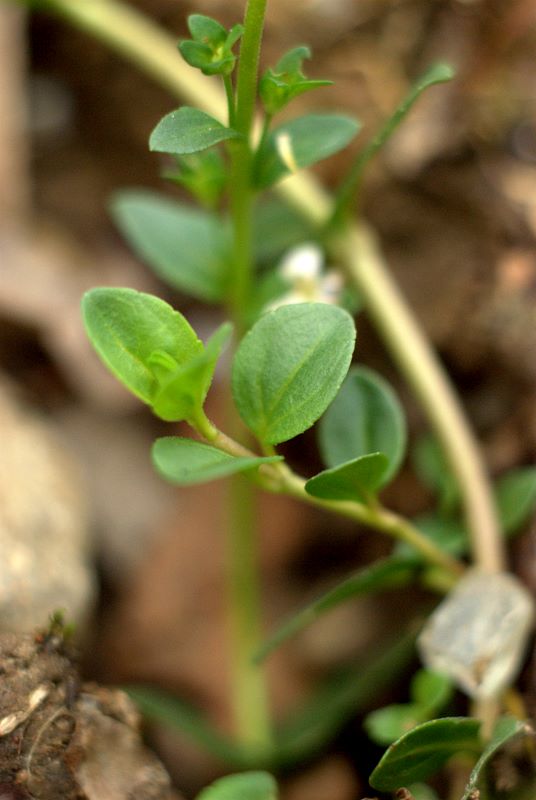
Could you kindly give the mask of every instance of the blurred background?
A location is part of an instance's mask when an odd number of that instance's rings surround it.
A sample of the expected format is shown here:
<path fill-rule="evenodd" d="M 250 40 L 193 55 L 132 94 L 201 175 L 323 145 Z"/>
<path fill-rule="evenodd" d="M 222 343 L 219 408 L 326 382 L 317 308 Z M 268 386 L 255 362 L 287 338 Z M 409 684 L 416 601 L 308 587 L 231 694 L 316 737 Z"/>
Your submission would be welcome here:
<path fill-rule="evenodd" d="M 106 207 L 113 192 L 124 187 L 153 187 L 176 197 L 179 190 L 159 179 L 162 163 L 146 146 L 156 121 L 178 104 L 167 92 L 100 42 L 46 13 L 27 14 L 19 5 L 2 0 L 0 10 L 0 543 L 6 557 L 0 569 L 0 600 L 5 628 L 29 630 L 42 623 L 43 608 L 64 607 L 81 622 L 86 675 L 105 682 L 149 681 L 197 703 L 217 724 L 227 725 L 222 594 L 221 492 L 219 484 L 178 492 L 153 475 L 148 451 L 155 436 L 168 431 L 107 375 L 90 350 L 81 327 L 78 304 L 84 289 L 100 284 L 129 286 L 159 294 L 181 310 L 203 336 L 219 323 L 219 312 L 169 290 L 131 255 L 110 221 Z M 449 61 L 457 68 L 457 80 L 427 92 L 367 175 L 362 212 L 378 232 L 386 259 L 459 388 L 494 475 L 536 459 L 536 4 L 525 0 L 269 0 L 263 63 L 268 66 L 293 44 L 310 44 L 314 55 L 306 74 L 335 80 L 335 87 L 301 97 L 291 107 L 292 115 L 309 108 L 348 110 L 362 119 L 365 129 L 351 149 L 321 164 L 316 173 L 328 187 L 336 184 L 349 160 L 401 100 L 414 79 L 436 60 Z M 376 536 L 359 536 L 342 521 L 310 513 L 285 499 L 263 498 L 262 562 L 267 621 L 272 624 L 348 571 L 387 550 Z M 357 662 L 379 638 L 396 629 L 417 600 L 405 594 L 347 604 L 287 645 L 271 662 L 273 695 L 278 714 L 290 710 L 335 665 Z M 350 723 L 327 755 L 287 782 L 285 800 L 356 800 L 361 777 L 347 754 L 350 741 L 366 748 L 357 724 Z M 241 19 L 243 8 L 239 0 L 130 0 L 178 39 L 186 34 L 185 18 L 193 11 L 213 15 L 228 27 Z M 177 736 L 155 726 L 151 739 L 180 787 L 190 794 L 218 772 L 219 765 Z M 358 320 L 358 358 L 392 379 L 404 400 L 413 438 L 425 431 L 424 420 L 363 313 Z M 432 501 L 407 464 L 387 494 L 386 503 L 408 515 L 427 509 Z M 514 545 L 514 566 L 536 592 L 536 534 L 529 529 Z M 289 451 L 302 473 L 313 474 L 316 456 L 313 434 Z M 209 399 L 216 415 L 222 399 L 217 383 Z M 527 699 L 534 704 L 536 688 L 528 670 Z"/>

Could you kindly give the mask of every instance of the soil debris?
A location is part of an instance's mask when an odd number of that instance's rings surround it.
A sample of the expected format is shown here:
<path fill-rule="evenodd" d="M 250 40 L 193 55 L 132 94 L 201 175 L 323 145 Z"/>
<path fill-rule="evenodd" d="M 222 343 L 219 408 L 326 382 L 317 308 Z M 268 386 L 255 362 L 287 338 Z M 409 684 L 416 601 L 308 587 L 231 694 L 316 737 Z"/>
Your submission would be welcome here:
<path fill-rule="evenodd" d="M 161 764 L 143 745 L 140 738 L 138 714 L 125 692 L 89 684 L 81 684 L 66 641 L 58 637 L 9 634 L 0 636 L 0 672 L 2 679 L 0 690 L 0 800 L 20 800 L 27 798 L 42 800 L 172 800 L 169 777 Z"/>

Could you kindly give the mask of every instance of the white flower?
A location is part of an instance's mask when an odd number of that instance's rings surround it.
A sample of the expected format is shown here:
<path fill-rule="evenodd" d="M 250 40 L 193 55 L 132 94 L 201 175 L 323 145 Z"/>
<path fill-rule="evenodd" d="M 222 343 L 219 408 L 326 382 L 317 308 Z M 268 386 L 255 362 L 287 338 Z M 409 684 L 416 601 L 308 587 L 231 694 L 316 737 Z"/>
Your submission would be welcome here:
<path fill-rule="evenodd" d="M 272 310 L 280 306 L 308 302 L 335 304 L 339 301 L 343 285 L 342 275 L 333 269 L 328 272 L 323 272 L 324 260 L 323 251 L 314 243 L 306 243 L 288 251 L 278 266 L 278 270 L 283 279 L 289 286 L 289 290 L 275 301 L 270 304 L 268 308 Z"/>

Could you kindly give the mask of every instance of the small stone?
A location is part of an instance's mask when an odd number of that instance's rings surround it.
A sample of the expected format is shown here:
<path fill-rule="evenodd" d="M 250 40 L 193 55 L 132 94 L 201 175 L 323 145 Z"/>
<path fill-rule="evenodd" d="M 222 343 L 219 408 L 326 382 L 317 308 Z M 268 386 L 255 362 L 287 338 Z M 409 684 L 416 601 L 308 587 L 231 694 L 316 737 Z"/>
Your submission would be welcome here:
<path fill-rule="evenodd" d="M 82 487 L 77 478 L 77 463 L 64 449 L 50 424 L 23 409 L 6 381 L 0 379 L 0 426 L 2 430 L 2 446 L 0 450 L 0 569 L 0 631 L 29 632 L 44 625 L 55 610 L 63 609 L 68 618 L 83 629 L 92 608 L 96 583 L 90 555 L 89 529 Z"/>
<path fill-rule="evenodd" d="M 449 675 L 470 697 L 487 698 L 495 696 L 514 679 L 519 668 L 533 623 L 534 611 L 532 597 L 515 576 L 506 573 L 490 574 L 473 571 L 464 577 L 430 617 L 419 638 L 418 645 L 422 660 L 428 668 Z"/>

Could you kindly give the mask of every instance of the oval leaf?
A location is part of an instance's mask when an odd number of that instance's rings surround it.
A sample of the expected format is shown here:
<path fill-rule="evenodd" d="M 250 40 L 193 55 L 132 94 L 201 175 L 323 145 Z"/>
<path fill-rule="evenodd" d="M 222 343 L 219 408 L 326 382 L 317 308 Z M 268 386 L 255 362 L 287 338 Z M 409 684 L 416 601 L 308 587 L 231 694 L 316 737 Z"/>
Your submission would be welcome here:
<path fill-rule="evenodd" d="M 508 472 L 497 481 L 495 488 L 495 495 L 499 516 L 505 534 L 515 533 L 525 522 L 536 506 L 536 467 L 525 467 Z"/>
<path fill-rule="evenodd" d="M 238 410 L 245 423 L 263 443 L 275 444 L 288 440 L 308 429 L 321 415 L 334 397 L 349 367 L 355 340 L 355 328 L 351 317 L 342 309 L 324 304 L 299 304 L 281 307 L 264 315 L 244 337 L 235 356 L 232 375 L 233 396 Z"/>
<path fill-rule="evenodd" d="M 479 720 L 468 718 L 444 718 L 427 722 L 413 729 L 390 746 L 371 775 L 369 781 L 371 786 L 380 791 L 393 791 L 410 783 L 421 781 L 437 771 L 452 756 L 461 752 L 478 752 L 480 748 L 479 732 L 480 724 Z"/>
<path fill-rule="evenodd" d="M 418 706 L 421 711 L 421 721 L 434 715 L 444 707 L 450 700 L 453 694 L 453 684 L 451 680 L 448 676 L 426 669 L 420 669 L 415 675 L 411 684 L 411 696 L 414 704 Z"/>
<path fill-rule="evenodd" d="M 278 794 L 276 781 L 271 775 L 265 772 L 247 772 L 239 774 L 227 776 L 216 781 L 204 790 L 197 796 L 197 800 L 277 800 Z"/>
<path fill-rule="evenodd" d="M 184 486 L 203 483 L 255 468 L 262 464 L 275 462 L 283 460 L 281 456 L 267 457 L 234 457 L 212 446 L 190 439 L 178 437 L 164 437 L 156 440 L 152 448 L 152 460 L 158 472 L 167 480 L 179 486 Z"/>
<path fill-rule="evenodd" d="M 367 503 L 381 486 L 389 466 L 388 458 L 382 453 L 371 453 L 322 472 L 307 481 L 305 487 L 308 494 L 320 498 L 332 500 L 359 500 Z"/>
<path fill-rule="evenodd" d="M 160 152 L 176 155 L 183 155 L 201 151 L 226 140 L 241 137 L 238 132 L 221 124 L 217 119 L 198 109 L 185 106 L 166 115 L 158 124 L 151 134 L 149 141 L 149 147 L 151 151 Z"/>
<path fill-rule="evenodd" d="M 319 443 L 322 455 L 327 466 L 332 467 L 355 459 L 363 455 L 380 452 L 388 458 L 388 464 L 381 485 L 385 485 L 396 473 L 404 456 L 406 444 L 406 426 L 404 414 L 395 394 L 387 382 L 373 371 L 364 367 L 354 367 L 350 371 L 339 393 L 321 421 L 319 432 Z"/>
<path fill-rule="evenodd" d="M 272 131 L 259 154 L 256 181 L 258 188 L 266 188 L 294 170 L 310 166 L 332 155 L 345 147 L 354 138 L 361 126 L 357 120 L 345 115 L 331 114 L 309 114 L 293 120 L 280 126 Z"/>
<path fill-rule="evenodd" d="M 227 232 L 216 216 L 170 200 L 153 192 L 132 190 L 122 192 L 116 195 L 111 205 L 111 213 L 123 235 L 138 256 L 161 278 L 170 285 L 199 299 L 210 302 L 221 300 L 224 296 L 228 282 L 229 265 L 228 254 L 229 250 Z"/>
<path fill-rule="evenodd" d="M 390 745 L 402 736 L 416 727 L 421 720 L 418 706 L 411 704 L 394 704 L 376 710 L 367 715 L 364 721 L 364 727 L 369 737 L 378 744 L 384 746 Z"/>
<path fill-rule="evenodd" d="M 162 353 L 162 361 L 165 357 L 178 365 L 184 364 L 203 351 L 203 345 L 183 316 L 159 298 L 127 288 L 95 288 L 86 293 L 82 301 L 82 310 L 85 327 L 90 341 L 104 363 L 126 387 L 143 401 L 150 404 L 158 387 L 158 367 L 154 358 L 155 353 Z"/>

